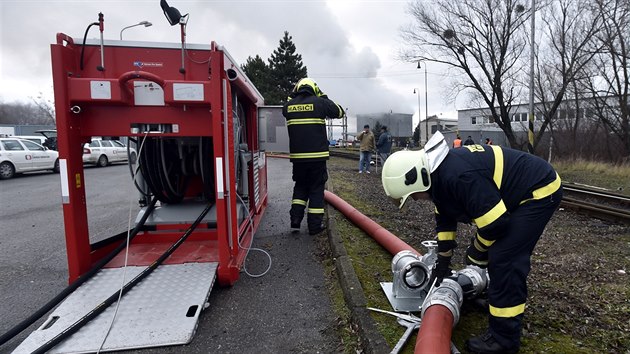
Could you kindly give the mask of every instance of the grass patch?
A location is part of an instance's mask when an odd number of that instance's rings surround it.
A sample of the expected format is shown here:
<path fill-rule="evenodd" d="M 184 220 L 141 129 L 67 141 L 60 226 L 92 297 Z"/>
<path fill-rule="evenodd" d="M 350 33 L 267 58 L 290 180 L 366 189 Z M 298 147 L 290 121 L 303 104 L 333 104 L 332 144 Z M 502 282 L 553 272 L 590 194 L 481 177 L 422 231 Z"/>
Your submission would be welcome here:
<path fill-rule="evenodd" d="M 554 161 L 553 165 L 565 182 L 575 182 L 607 188 L 623 194 L 630 195 L 630 164 L 620 164 L 614 165 L 602 162 L 581 160 L 577 160 L 568 160 Z"/>

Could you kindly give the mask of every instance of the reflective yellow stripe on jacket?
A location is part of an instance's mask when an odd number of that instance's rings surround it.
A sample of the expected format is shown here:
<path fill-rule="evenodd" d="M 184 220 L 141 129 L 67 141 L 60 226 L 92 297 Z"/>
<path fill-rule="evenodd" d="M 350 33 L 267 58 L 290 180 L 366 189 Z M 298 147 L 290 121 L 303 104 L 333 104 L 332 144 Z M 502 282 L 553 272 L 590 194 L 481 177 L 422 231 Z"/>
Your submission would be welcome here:
<path fill-rule="evenodd" d="M 294 118 L 296 119 L 291 119 L 287 121 L 287 126 L 294 125 L 319 124 L 324 125 L 326 124 L 325 119 L 317 118 Z"/>
<path fill-rule="evenodd" d="M 504 200 L 500 200 L 492 209 L 485 214 L 473 220 L 479 229 L 480 229 L 492 223 L 504 214 L 507 210 L 507 209 L 503 201 Z"/>
<path fill-rule="evenodd" d="M 482 228 L 490 224 L 496 220 L 504 214 L 507 210 L 502 198 L 492 209 L 485 214 L 473 220 L 478 228 Z M 504 161 L 503 152 L 501 148 L 497 146 L 491 146 L 494 156 L 495 163 L 493 175 L 493 180 L 500 191 L 501 187 L 504 169 Z"/>
<path fill-rule="evenodd" d="M 533 200 L 537 200 L 542 199 L 549 196 L 557 191 L 561 186 L 561 180 L 560 176 L 556 173 L 556 179 L 552 182 L 542 187 L 537 189 L 532 192 L 532 198 L 526 199 L 520 202 L 520 204 L 526 203 L 528 201 Z"/>
<path fill-rule="evenodd" d="M 503 152 L 501 148 L 497 146 L 491 146 L 494 154 L 495 160 L 495 164 L 493 176 L 493 179 L 498 189 L 500 190 L 503 176 L 504 167 L 504 163 Z"/>

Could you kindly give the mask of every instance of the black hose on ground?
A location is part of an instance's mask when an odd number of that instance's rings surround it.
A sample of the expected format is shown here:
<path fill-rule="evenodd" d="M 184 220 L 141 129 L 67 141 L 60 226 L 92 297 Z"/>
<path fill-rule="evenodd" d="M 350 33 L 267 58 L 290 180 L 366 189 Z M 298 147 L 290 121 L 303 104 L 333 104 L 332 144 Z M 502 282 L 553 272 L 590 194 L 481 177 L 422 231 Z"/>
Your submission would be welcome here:
<path fill-rule="evenodd" d="M 0 336 L 0 346 L 4 344 L 28 327 L 48 312 L 86 281 L 99 271 L 102 267 L 114 258 L 119 252 L 125 248 L 127 241 L 125 240 L 115 249 L 103 258 L 84 274 L 78 278 L 47 303 L 30 316 Z M 157 198 L 153 197 L 149 205 L 141 219 L 130 233 L 129 240 L 133 239 L 143 226 L 149 216 L 153 211 L 157 202 Z"/>
<path fill-rule="evenodd" d="M 75 333 L 84 325 L 104 311 L 109 306 L 118 300 L 120 291 L 124 295 L 132 288 L 139 283 L 162 263 L 167 258 L 190 236 L 212 207 L 213 203 L 209 203 L 199 216 L 187 230 L 180 239 L 176 241 L 173 245 L 154 262 L 148 267 L 129 282 L 123 286 L 122 290 L 117 291 L 104 301 L 93 309 L 87 314 L 34 351 L 33 354 L 42 354 L 51 349 L 62 341 L 67 337 Z"/>

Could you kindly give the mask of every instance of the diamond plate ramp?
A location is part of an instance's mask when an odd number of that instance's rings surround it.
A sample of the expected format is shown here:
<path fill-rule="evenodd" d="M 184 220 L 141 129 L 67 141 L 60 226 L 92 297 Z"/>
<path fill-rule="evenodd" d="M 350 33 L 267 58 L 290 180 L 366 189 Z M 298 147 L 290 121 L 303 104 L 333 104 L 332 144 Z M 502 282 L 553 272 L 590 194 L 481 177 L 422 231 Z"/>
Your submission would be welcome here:
<path fill-rule="evenodd" d="M 191 263 L 161 266 L 128 292 L 122 299 L 114 324 L 101 351 L 108 351 L 185 344 L 191 341 L 196 329 L 199 315 L 207 300 L 215 280 L 218 263 Z M 17 347 L 13 353 L 31 353 L 70 326 L 121 288 L 124 268 L 102 270 L 75 291 L 58 306 L 39 329 L 35 331 Z M 92 353 L 97 351 L 109 327 L 116 307 L 115 302 L 102 313 L 64 341 L 49 351 L 49 353 Z M 129 281 L 147 267 L 133 267 L 126 268 L 125 283 Z"/>

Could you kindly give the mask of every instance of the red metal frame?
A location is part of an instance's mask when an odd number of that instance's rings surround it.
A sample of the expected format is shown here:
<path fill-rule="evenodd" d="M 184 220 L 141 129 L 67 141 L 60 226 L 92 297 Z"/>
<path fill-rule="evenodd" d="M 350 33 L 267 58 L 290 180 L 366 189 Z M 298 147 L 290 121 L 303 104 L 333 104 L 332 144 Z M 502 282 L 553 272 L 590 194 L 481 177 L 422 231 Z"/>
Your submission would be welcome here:
<path fill-rule="evenodd" d="M 246 138 L 250 151 L 265 161 L 258 142 L 257 108 L 263 104 L 263 99 L 255 88 L 240 71 L 229 55 L 214 42 L 206 48 L 198 46 L 187 50 L 183 71 L 181 48 L 174 44 L 144 43 L 140 46 L 130 46 L 120 41 L 105 41 L 103 49 L 104 70 L 100 70 L 101 47 L 92 42 L 83 46 L 64 34 L 57 34 L 57 42 L 51 45 L 59 151 L 62 164 L 62 194 L 69 274 L 69 281 L 73 281 L 92 267 L 107 252 L 90 249 L 82 155 L 82 145 L 93 136 L 143 136 L 142 132 L 131 133 L 133 124 L 177 124 L 177 131 L 160 134 L 167 137 L 212 137 L 214 160 L 207 161 L 215 167 L 215 177 L 222 169 L 222 185 L 215 185 L 217 223 L 214 229 L 198 229 L 169 259 L 166 263 L 205 262 L 219 262 L 217 273 L 219 284 L 231 286 L 237 279 L 246 254 L 245 248 L 251 244 L 253 231 L 257 230 L 267 203 L 267 182 L 266 163 L 258 168 L 258 204 L 254 205 L 253 167 L 249 169 L 250 210 L 251 226 L 247 218 L 240 225 L 227 219 L 237 221 L 237 200 L 235 187 L 230 188 L 226 181 L 235 181 L 234 156 L 224 151 L 234 151 L 233 118 L 231 106 L 233 91 L 245 108 L 248 128 Z M 156 253 L 162 251 L 179 238 L 189 225 L 160 225 L 156 231 L 143 231 L 132 241 L 130 264 L 150 264 L 156 257 Z M 135 80 L 150 81 L 160 86 L 164 93 L 164 106 L 142 106 L 134 104 L 134 93 L 130 83 Z M 194 97 L 189 100 L 175 94 L 176 84 L 195 84 L 203 89 L 203 98 Z M 109 86 L 107 96 L 95 95 L 93 85 Z M 228 68 L 239 74 L 235 79 L 225 74 Z M 107 267 L 120 266 L 120 260 L 115 258 Z M 219 169 L 219 158 L 228 163 Z M 225 137 L 224 124 L 230 132 Z"/>

